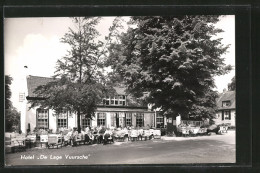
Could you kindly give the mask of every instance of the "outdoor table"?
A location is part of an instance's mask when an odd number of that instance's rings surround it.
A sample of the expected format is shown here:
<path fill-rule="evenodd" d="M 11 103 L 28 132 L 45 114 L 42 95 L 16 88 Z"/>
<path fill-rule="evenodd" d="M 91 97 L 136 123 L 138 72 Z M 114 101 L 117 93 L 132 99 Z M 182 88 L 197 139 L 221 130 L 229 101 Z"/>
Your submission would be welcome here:
<path fill-rule="evenodd" d="M 150 135 L 150 131 L 148 130 L 144 130 L 142 136 L 143 137 L 144 137 L 144 138 L 146 141 L 148 137 L 149 140 L 151 133 Z M 142 139 L 142 138 L 141 138 L 141 139 Z"/>
<path fill-rule="evenodd" d="M 16 136 L 16 137 L 11 139 L 11 146 L 12 146 L 11 148 L 12 152 L 19 151 L 24 151 L 26 149 L 25 146 L 25 140 L 26 140 L 25 136 Z"/>
<path fill-rule="evenodd" d="M 200 129 L 201 128 L 194 127 L 196 128 L 190 128 L 190 130 L 189 130 L 192 136 L 193 134 L 193 136 L 197 135 Z"/>
<path fill-rule="evenodd" d="M 60 135 L 54 134 L 50 134 L 52 135 L 48 135 L 48 149 L 51 145 L 52 147 L 57 146 L 58 149 L 59 144 L 62 148 L 62 136 Z"/>
<path fill-rule="evenodd" d="M 158 139 L 156 138 L 160 139 L 161 137 L 161 130 L 153 130 L 153 134 L 155 139 Z"/>
<path fill-rule="evenodd" d="M 115 131 L 114 134 L 113 134 L 116 140 L 124 141 L 125 137 L 125 135 L 128 133 L 124 130 L 117 130 L 119 131 Z"/>
<path fill-rule="evenodd" d="M 137 140 L 138 136 L 138 130 L 131 130 L 130 136 L 131 140 Z"/>
<path fill-rule="evenodd" d="M 32 148 L 32 144 L 34 144 L 35 146 L 36 142 L 36 135 L 28 135 L 26 138 L 25 143 L 26 141 L 26 146 L 30 148 Z"/>
<path fill-rule="evenodd" d="M 48 135 L 40 135 L 40 143 L 42 148 L 42 143 L 43 143 L 47 144 L 48 142 Z"/>

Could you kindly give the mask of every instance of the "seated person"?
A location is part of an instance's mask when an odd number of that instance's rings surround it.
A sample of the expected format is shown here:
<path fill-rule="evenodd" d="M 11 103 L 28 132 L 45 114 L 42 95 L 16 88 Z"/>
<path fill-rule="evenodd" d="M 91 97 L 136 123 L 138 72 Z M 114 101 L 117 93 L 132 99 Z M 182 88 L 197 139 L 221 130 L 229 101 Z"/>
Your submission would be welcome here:
<path fill-rule="evenodd" d="M 103 137 L 104 135 L 103 143 L 104 145 L 108 143 L 109 141 L 113 142 L 113 137 L 112 136 L 113 134 L 111 130 L 107 129 L 104 134 Z"/>
<path fill-rule="evenodd" d="M 94 136 L 90 130 L 88 133 L 87 133 L 90 139 L 90 140 L 94 141 Z"/>
<path fill-rule="evenodd" d="M 64 135 L 64 142 L 67 144 L 71 144 L 71 143 L 72 129 L 69 129 L 67 133 L 67 134 Z"/>
<path fill-rule="evenodd" d="M 70 144 L 75 145 L 76 145 L 76 141 L 78 137 L 78 132 L 76 127 L 74 127 L 73 130 L 71 137 L 72 143 Z"/>

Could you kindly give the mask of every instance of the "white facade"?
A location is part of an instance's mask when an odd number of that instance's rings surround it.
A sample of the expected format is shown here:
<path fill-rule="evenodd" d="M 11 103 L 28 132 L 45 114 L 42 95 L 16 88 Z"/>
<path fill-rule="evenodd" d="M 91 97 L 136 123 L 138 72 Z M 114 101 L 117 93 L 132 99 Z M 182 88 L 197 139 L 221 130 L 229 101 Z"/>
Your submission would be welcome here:
<path fill-rule="evenodd" d="M 225 123 L 226 125 L 226 123 L 232 125 L 230 126 L 235 126 L 236 118 L 236 112 L 233 108 L 232 110 L 221 110 L 217 112 L 216 117 L 214 120 L 215 122 L 215 124 L 221 124 Z M 229 116 L 225 116 L 225 111 L 230 111 L 230 118 L 227 117 Z"/>
<path fill-rule="evenodd" d="M 99 125 L 103 125 L 109 128 L 112 126 L 115 127 L 137 126 L 142 127 L 146 127 L 148 126 L 153 127 L 166 126 L 166 118 L 159 115 L 159 112 L 153 111 L 148 107 L 128 106 L 126 98 L 127 97 L 122 91 L 122 89 L 119 89 L 118 101 L 116 98 L 111 99 L 106 97 L 104 104 L 106 104 L 98 106 L 97 110 L 94 117 L 93 116 L 91 120 L 87 119 L 87 120 L 81 117 L 80 123 L 82 128 L 84 128 L 87 126 L 96 127 Z M 77 127 L 77 115 L 73 113 L 68 112 L 63 114 L 65 116 L 62 118 L 57 116 L 53 110 L 49 110 L 36 108 L 29 109 L 30 105 L 27 99 L 35 99 L 33 92 L 36 87 L 40 85 L 42 80 L 45 81 L 45 77 L 29 76 L 23 80 L 23 91 L 27 98 L 22 102 L 21 121 L 21 130 L 24 134 L 29 130 L 32 132 L 36 127 L 39 128 L 51 129 L 54 133 L 60 128 L 71 128 Z M 102 117 L 103 115 L 103 119 L 97 116 Z"/>
<path fill-rule="evenodd" d="M 105 113 L 105 126 L 109 128 L 113 126 L 114 128 L 116 125 L 116 120 L 115 113 L 119 113 L 119 119 L 118 117 L 119 122 L 119 126 L 124 127 L 126 127 L 126 113 L 131 113 L 131 125 L 136 127 L 137 123 L 137 119 L 136 114 L 140 112 L 143 116 L 143 126 L 147 126 L 148 125 L 151 127 L 156 127 L 156 119 L 155 112 L 151 111 L 147 111 L 142 109 L 131 109 L 116 107 L 118 108 L 98 108 L 96 113 L 92 120 L 90 120 L 90 126 L 93 127 L 97 127 L 98 125 L 97 119 L 97 114 L 100 113 Z M 29 104 L 27 104 L 27 109 L 26 113 L 22 115 L 22 118 L 25 119 L 23 126 L 22 132 L 26 134 L 28 128 L 31 132 L 32 131 L 40 124 L 37 125 L 37 116 L 38 118 L 37 112 L 37 108 L 34 108 L 29 110 Z M 48 121 L 47 119 L 48 124 L 47 129 L 51 129 L 54 133 L 55 132 L 59 129 L 58 124 L 57 116 L 53 110 L 49 109 L 48 112 Z M 77 115 L 75 114 L 69 114 L 68 112 L 67 120 L 67 124 L 66 128 L 72 129 L 73 127 L 77 127 Z M 166 118 L 163 119 L 164 123 L 165 125 L 166 123 Z M 82 126 L 82 119 L 81 121 L 81 128 Z"/>

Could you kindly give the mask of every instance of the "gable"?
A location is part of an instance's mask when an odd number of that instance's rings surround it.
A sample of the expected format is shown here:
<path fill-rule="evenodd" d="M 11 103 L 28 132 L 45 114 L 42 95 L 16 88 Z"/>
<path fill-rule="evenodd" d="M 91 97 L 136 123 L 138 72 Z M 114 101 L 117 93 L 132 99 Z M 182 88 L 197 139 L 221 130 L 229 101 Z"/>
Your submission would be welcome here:
<path fill-rule="evenodd" d="M 41 77 L 37 76 L 33 76 L 29 75 L 27 78 L 27 82 L 28 96 L 31 97 L 36 97 L 36 94 L 34 94 L 35 89 L 39 86 L 42 85 L 46 85 L 46 84 L 55 80 L 55 78 Z M 125 89 L 127 88 L 121 87 L 114 87 L 114 90 L 115 88 L 117 94 L 120 95 L 126 95 Z"/>
<path fill-rule="evenodd" d="M 236 107 L 235 92 L 236 91 L 227 91 L 225 92 L 220 94 L 218 99 L 217 100 L 217 104 L 218 110 L 229 109 L 235 109 Z M 231 105 L 230 103 L 230 106 L 226 107 L 224 107 L 223 108 L 222 103 L 226 101 L 230 101 Z"/>
<path fill-rule="evenodd" d="M 36 94 L 34 94 L 35 89 L 39 86 L 41 85 L 45 85 L 50 82 L 56 80 L 53 78 L 41 77 L 37 76 L 33 76 L 29 75 L 27 78 L 27 82 L 28 96 L 31 97 L 36 97 Z"/>

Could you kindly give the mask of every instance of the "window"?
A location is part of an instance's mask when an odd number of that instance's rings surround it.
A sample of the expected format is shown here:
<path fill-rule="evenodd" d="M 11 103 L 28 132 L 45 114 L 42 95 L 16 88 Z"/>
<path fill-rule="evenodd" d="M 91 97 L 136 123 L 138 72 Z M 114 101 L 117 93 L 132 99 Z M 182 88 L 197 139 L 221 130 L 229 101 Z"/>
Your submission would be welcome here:
<path fill-rule="evenodd" d="M 107 97 L 103 99 L 103 105 L 126 105 L 126 96 L 124 95 L 116 95 L 113 97 L 108 97 L 107 95 Z"/>
<path fill-rule="evenodd" d="M 88 127 L 90 127 L 91 121 L 91 119 L 86 117 L 85 115 L 82 115 L 81 123 L 82 129 L 84 129 Z"/>
<path fill-rule="evenodd" d="M 144 114 L 142 113 L 137 113 L 136 118 L 136 126 L 139 127 L 143 127 L 144 121 Z"/>
<path fill-rule="evenodd" d="M 126 113 L 126 126 L 132 126 L 132 113 Z"/>
<path fill-rule="evenodd" d="M 25 99 L 25 93 L 19 93 L 19 102 L 23 102 Z"/>
<path fill-rule="evenodd" d="M 227 120 L 231 120 L 230 111 L 224 111 L 224 119 Z"/>
<path fill-rule="evenodd" d="M 160 114 L 156 114 L 156 128 L 164 127 L 164 117 Z"/>
<path fill-rule="evenodd" d="M 97 113 L 97 125 L 99 126 L 103 125 L 101 126 L 105 126 L 106 116 L 106 114 L 104 113 Z"/>
<path fill-rule="evenodd" d="M 48 110 L 46 109 L 37 109 L 36 116 L 37 114 L 37 127 L 40 128 L 48 128 L 48 117 L 49 119 L 48 114 Z"/>
<path fill-rule="evenodd" d="M 68 120 L 67 117 L 68 119 L 68 112 L 64 110 L 64 111 L 61 112 L 63 113 L 58 114 L 57 121 L 57 127 L 60 128 L 67 128 L 68 122 L 67 124 Z"/>
<path fill-rule="evenodd" d="M 227 107 L 231 106 L 231 102 L 229 101 L 223 101 L 222 103 L 222 107 Z"/>

